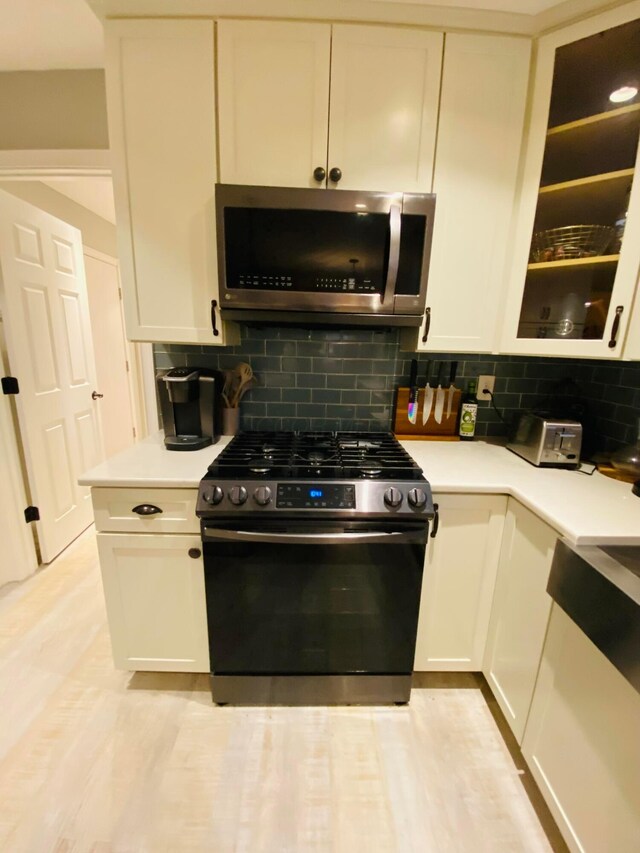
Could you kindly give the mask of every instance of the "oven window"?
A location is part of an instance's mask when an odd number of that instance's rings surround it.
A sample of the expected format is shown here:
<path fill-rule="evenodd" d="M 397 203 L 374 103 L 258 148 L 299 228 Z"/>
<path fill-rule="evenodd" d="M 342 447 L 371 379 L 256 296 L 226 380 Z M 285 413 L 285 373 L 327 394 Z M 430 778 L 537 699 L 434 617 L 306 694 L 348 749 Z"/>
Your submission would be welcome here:
<path fill-rule="evenodd" d="M 412 673 L 425 546 L 414 544 L 346 544 L 342 545 L 250 543 L 205 542 L 205 575 L 212 672 L 220 674 L 348 674 L 365 672 L 379 674 L 407 674 Z"/>
<path fill-rule="evenodd" d="M 389 241 L 389 218 L 387 214 L 373 213 L 226 207 L 224 212 L 226 281 L 227 288 L 260 289 L 280 289 L 313 292 L 338 291 L 360 293 L 382 293 L 388 261 Z"/>

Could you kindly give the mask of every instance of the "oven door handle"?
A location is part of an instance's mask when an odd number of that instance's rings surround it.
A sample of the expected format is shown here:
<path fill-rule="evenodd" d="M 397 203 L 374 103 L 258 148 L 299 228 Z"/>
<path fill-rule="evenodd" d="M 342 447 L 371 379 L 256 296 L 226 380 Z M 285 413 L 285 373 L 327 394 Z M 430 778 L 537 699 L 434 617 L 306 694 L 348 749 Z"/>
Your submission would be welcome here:
<path fill-rule="evenodd" d="M 358 544 L 425 543 L 427 538 L 427 530 L 414 530 L 410 532 L 355 532 L 321 533 L 317 534 L 309 533 L 272 533 L 261 531 L 247 531 L 212 528 L 204 527 L 202 536 L 205 541 L 216 539 L 238 542 L 269 543 L 282 544 L 324 544 L 329 545 Z"/>

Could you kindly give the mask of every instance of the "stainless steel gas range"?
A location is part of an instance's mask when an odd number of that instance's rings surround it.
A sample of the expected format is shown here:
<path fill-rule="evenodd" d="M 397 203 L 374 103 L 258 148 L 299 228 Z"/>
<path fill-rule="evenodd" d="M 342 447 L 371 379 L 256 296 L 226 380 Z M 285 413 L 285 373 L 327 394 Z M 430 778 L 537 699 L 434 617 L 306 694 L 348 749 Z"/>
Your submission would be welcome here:
<path fill-rule="evenodd" d="M 200 484 L 197 509 L 202 531 L 213 700 L 217 703 L 307 705 L 404 703 L 409 701 L 424 558 L 432 519 L 434 536 L 437 530 L 437 508 L 421 470 L 391 434 L 363 433 L 278 433 L 256 432 L 237 435 L 214 462 Z"/>

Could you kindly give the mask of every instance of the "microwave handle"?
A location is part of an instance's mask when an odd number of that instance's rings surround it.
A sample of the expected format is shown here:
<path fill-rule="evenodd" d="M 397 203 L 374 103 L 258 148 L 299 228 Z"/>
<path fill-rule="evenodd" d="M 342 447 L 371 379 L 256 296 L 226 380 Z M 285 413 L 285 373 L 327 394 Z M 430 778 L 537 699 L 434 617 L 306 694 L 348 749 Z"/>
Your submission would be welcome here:
<path fill-rule="evenodd" d="M 389 303 L 395 290 L 399 264 L 400 254 L 401 222 L 401 208 L 397 205 L 391 205 L 389 217 L 389 233 L 390 237 L 388 266 L 384 290 L 381 299 L 382 303 Z"/>

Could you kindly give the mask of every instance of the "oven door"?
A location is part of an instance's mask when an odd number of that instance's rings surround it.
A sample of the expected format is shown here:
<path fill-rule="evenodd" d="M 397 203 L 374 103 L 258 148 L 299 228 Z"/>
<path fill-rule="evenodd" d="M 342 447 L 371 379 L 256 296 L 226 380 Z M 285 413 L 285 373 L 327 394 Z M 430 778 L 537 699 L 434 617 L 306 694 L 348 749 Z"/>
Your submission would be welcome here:
<path fill-rule="evenodd" d="M 428 528 L 425 524 L 385 526 L 362 523 L 273 523 L 268 526 L 247 524 L 240 530 L 215 522 L 202 523 L 208 623 L 212 673 L 226 675 L 411 674 L 413 665 L 422 575 Z"/>

